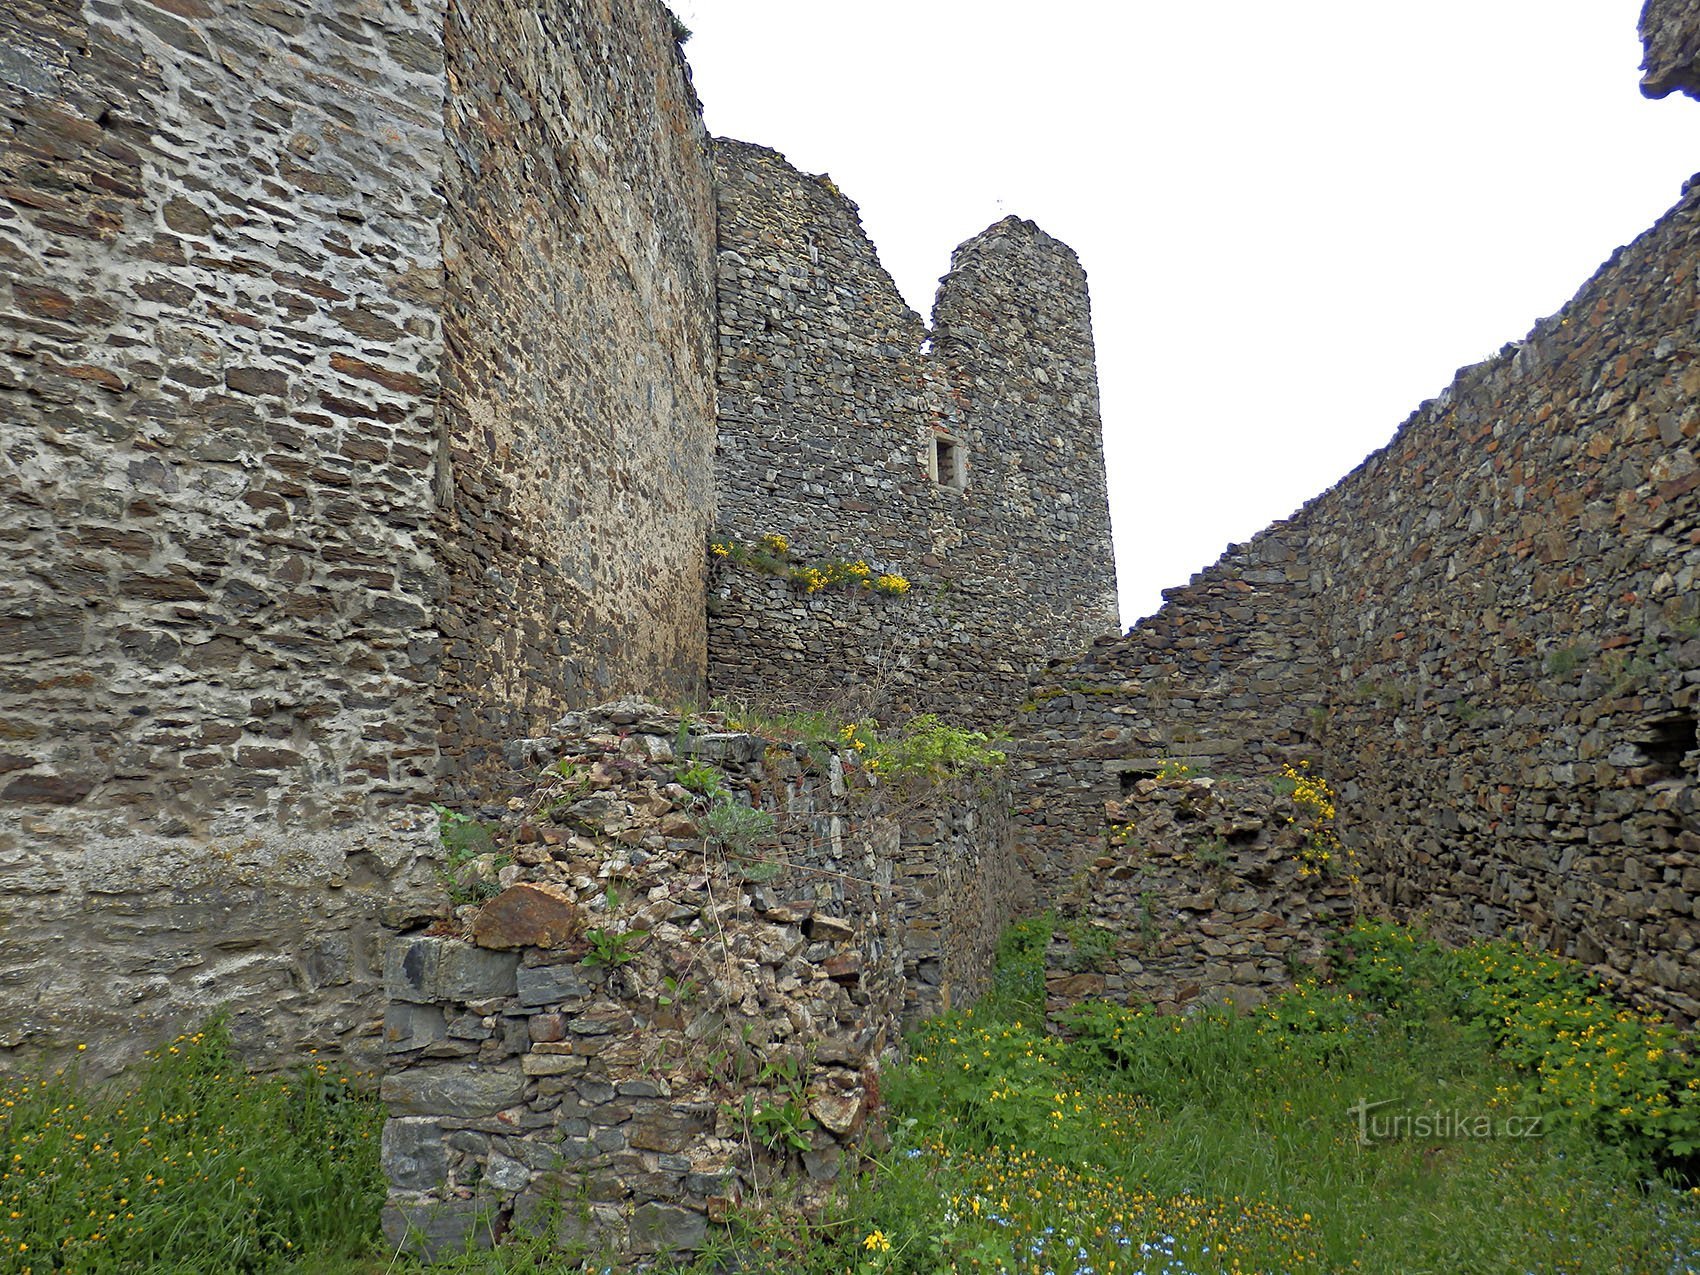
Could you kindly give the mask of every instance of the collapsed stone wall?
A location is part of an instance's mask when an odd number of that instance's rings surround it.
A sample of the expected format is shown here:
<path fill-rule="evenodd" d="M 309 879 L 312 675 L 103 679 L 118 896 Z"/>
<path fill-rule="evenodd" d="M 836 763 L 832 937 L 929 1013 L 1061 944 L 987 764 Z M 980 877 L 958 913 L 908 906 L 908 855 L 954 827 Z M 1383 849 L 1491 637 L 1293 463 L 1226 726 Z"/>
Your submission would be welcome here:
<path fill-rule="evenodd" d="M 1296 976 L 1324 964 L 1328 936 L 1348 926 L 1361 901 L 1354 864 L 1332 840 L 1331 825 L 1293 800 L 1293 786 L 1276 780 L 1189 775 L 1173 762 L 1163 775 L 1137 779 L 1125 800 L 1110 803 L 1104 813 L 1110 833 L 1102 853 L 1084 863 L 1052 898 L 1064 923 L 1047 950 L 1047 1011 L 1053 1015 L 1084 1000 L 1103 1000 L 1170 1013 L 1217 1001 L 1246 1008 L 1291 985 Z"/>
<path fill-rule="evenodd" d="M 874 783 L 850 746 L 783 744 L 717 728 L 712 716 L 685 725 L 650 704 L 622 703 L 565 718 L 553 736 L 521 743 L 531 778 L 509 802 L 494 852 L 467 865 L 469 882 L 494 871 L 500 894 L 459 909 L 453 923 L 396 939 L 390 947 L 384 1159 L 392 1190 L 385 1224 L 392 1241 L 429 1252 L 502 1235 L 509 1226 L 553 1226 L 563 1249 L 692 1250 L 737 1201 L 762 1199 L 782 1173 L 801 1181 L 803 1202 L 827 1190 L 877 1114 L 879 1063 L 904 1023 L 980 993 L 1018 881 L 1004 783 L 986 777 L 923 798 Z M 728 837 L 716 809 L 770 813 L 772 830 Z"/>
<path fill-rule="evenodd" d="M 1192 757 L 1204 770 L 1268 772 L 1279 761 L 1307 758 L 1339 787 L 1341 836 L 1360 853 L 1368 898 L 1455 938 L 1516 934 L 1586 962 L 1644 999 L 1690 1019 L 1700 1012 L 1700 809 L 1695 703 L 1700 697 L 1700 405 L 1700 319 L 1696 308 L 1700 191 L 1690 190 L 1661 222 L 1611 258 L 1566 307 L 1494 358 L 1465 370 L 1346 479 L 1167 597 L 1158 614 L 1050 673 L 1021 729 L 1025 833 L 1055 876 L 1079 866 L 1078 836 L 1166 755 Z"/>
<path fill-rule="evenodd" d="M 712 438 L 709 167 L 702 125 L 664 7 L 559 0 L 525 13 L 485 1 L 273 4 L 233 0 L 108 5 L 25 1 L 0 11 L 0 390 L 6 419 L 0 530 L 11 550 L 0 599 L 0 1068 L 85 1039 L 102 1068 L 224 1003 L 253 1059 L 379 1047 L 378 931 L 435 908 L 433 792 L 475 789 L 506 741 L 617 685 L 697 695 L 703 679 L 702 559 Z"/>
<path fill-rule="evenodd" d="M 707 138 L 670 16 L 658 1 L 560 0 L 530 7 L 457 0 L 447 12 L 447 65 L 455 90 L 446 113 L 444 253 L 448 287 L 439 535 L 447 578 L 442 620 L 445 648 L 435 708 L 454 792 L 463 796 L 496 779 L 501 745 L 542 729 L 565 709 L 640 690 L 676 702 L 703 697 L 705 671 L 704 544 L 713 505 L 714 389 L 714 204 Z"/>
<path fill-rule="evenodd" d="M 719 222 L 718 528 L 725 539 L 747 543 L 774 532 L 787 538 L 794 563 L 841 559 L 906 577 L 912 590 L 900 599 L 804 588 L 723 559 L 711 580 L 709 685 L 714 692 L 807 704 L 862 695 L 890 716 L 933 710 L 967 722 L 1001 721 L 1021 702 L 1028 672 L 1114 625 L 1116 610 L 1095 369 L 1085 276 L 1072 251 L 1028 222 L 1008 217 L 959 247 L 939 291 L 931 332 L 902 301 L 860 225 L 856 208 L 826 177 L 805 176 L 770 149 L 722 139 L 715 144 Z"/>

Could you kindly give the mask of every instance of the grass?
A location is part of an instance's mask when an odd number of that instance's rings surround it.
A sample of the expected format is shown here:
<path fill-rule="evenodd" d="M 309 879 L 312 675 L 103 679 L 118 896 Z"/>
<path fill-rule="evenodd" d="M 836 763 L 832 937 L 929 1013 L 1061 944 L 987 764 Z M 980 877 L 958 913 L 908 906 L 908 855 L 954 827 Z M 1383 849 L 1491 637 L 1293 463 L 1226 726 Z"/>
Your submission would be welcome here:
<path fill-rule="evenodd" d="M 977 1007 L 930 1020 L 909 1039 L 909 1061 L 885 1076 L 889 1140 L 824 1213 L 748 1215 L 712 1234 L 710 1251 L 661 1269 L 684 1275 L 737 1271 L 792 1275 L 921 1275 L 971 1271 L 1082 1275 L 1356 1271 L 1406 1275 L 1496 1272 L 1673 1274 L 1700 1271 L 1700 1202 L 1686 1096 L 1700 1089 L 1686 1038 L 1613 1004 L 1574 965 L 1497 942 L 1451 952 L 1394 926 L 1358 926 L 1336 949 L 1334 983 L 1307 982 L 1251 1014 L 1213 1008 L 1177 1018 L 1097 1004 L 1075 1010 L 1061 1035 L 1043 1025 L 1044 954 L 1057 920 L 1049 915 L 1012 928 L 1002 943 L 995 986 Z M 359 1275 L 420 1269 L 378 1242 L 377 1107 L 323 1065 L 287 1080 L 249 1077 L 233 1065 L 225 1032 L 217 1023 L 156 1052 L 131 1086 L 95 1090 L 62 1075 L 13 1085 L 0 1101 L 0 1271 L 297 1271 Z M 469 1253 L 432 1269 L 465 1275 L 609 1269 L 609 1254 L 555 1252 L 547 1239 L 519 1236 L 496 1251 Z"/>
<path fill-rule="evenodd" d="M 1700 1270 L 1700 1212 L 1682 1161 L 1599 1122 L 1597 1113 L 1560 1100 L 1539 1067 L 1514 1061 L 1507 1039 L 1445 1004 L 1480 1004 L 1481 967 L 1502 968 L 1508 945 L 1487 945 L 1442 958 L 1438 949 L 1371 926 L 1341 958 L 1341 984 L 1306 984 L 1252 1015 L 1213 1009 L 1180 1019 L 1096 1005 L 1077 1015 L 1065 1039 L 1041 1028 L 1039 955 L 1052 920 L 1045 917 L 1006 938 L 996 991 L 978 1007 L 929 1022 L 911 1040 L 911 1061 L 887 1079 L 894 1143 L 833 1214 L 803 1228 L 750 1219 L 737 1242 L 744 1271 L 838 1273 L 972 1271 L 1129 1273 L 1359 1271 L 1406 1275 L 1428 1272 L 1679 1272 Z M 1551 958 L 1527 958 L 1529 1006 L 1551 997 Z M 1516 1008 L 1503 988 L 1495 1011 Z M 705 1275 L 712 1261 L 681 1269 Z"/>
<path fill-rule="evenodd" d="M 49 1271 L 260 1272 L 296 1268 L 305 1254 L 318 1264 L 352 1258 L 371 1249 L 383 1194 L 377 1154 L 382 1112 L 374 1100 L 357 1096 L 350 1076 L 318 1063 L 289 1078 L 251 1076 L 234 1061 L 224 1023 L 216 1021 L 157 1050 L 119 1085 L 93 1088 L 70 1073 L 7 1082 L 0 1093 L 0 1271 L 24 1275 Z"/>

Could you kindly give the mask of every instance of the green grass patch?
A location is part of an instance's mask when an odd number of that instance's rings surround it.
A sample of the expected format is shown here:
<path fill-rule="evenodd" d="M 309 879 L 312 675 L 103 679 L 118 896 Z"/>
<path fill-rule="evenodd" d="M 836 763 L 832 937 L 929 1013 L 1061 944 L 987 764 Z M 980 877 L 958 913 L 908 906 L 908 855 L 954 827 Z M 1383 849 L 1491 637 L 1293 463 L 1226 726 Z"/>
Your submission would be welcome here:
<path fill-rule="evenodd" d="M 802 1227 L 749 1219 L 733 1242 L 743 1270 L 776 1273 L 985 1271 L 1173 1275 L 1189 1272 L 1678 1272 L 1700 1270 L 1700 1208 L 1676 1140 L 1651 1141 L 1642 1127 L 1659 1094 L 1688 1092 L 1686 1042 L 1666 1026 L 1625 1014 L 1568 964 L 1497 943 L 1450 951 L 1394 927 L 1359 927 L 1339 947 L 1337 984 L 1307 983 L 1251 1014 L 1211 1008 L 1180 1018 L 1098 1004 L 1079 1008 L 1059 1036 L 1041 1025 L 1043 953 L 1057 920 L 1047 915 L 1013 928 L 1003 942 L 995 990 L 978 1008 L 933 1019 L 911 1037 L 909 1062 L 886 1077 L 893 1147 L 848 1188 L 837 1211 Z M 1640 1123 L 1614 1109 L 1626 1088 L 1637 1088 Z M 1541 1041 L 1585 1042 L 1558 1059 Z M 1662 1073 L 1618 1068 L 1629 1052 Z M 1598 1066 L 1573 1061 L 1593 1048 Z"/>
<path fill-rule="evenodd" d="M 0 1272 L 258 1272 L 295 1268 L 306 1254 L 320 1261 L 351 1258 L 372 1246 L 384 1192 L 377 1160 L 382 1114 L 376 1101 L 356 1094 L 350 1076 L 323 1064 L 311 1066 L 290 1077 L 250 1076 L 233 1057 L 227 1029 L 220 1019 L 149 1054 L 145 1063 L 110 1086 L 89 1086 L 70 1074 L 12 1079 L 0 1087 Z"/>

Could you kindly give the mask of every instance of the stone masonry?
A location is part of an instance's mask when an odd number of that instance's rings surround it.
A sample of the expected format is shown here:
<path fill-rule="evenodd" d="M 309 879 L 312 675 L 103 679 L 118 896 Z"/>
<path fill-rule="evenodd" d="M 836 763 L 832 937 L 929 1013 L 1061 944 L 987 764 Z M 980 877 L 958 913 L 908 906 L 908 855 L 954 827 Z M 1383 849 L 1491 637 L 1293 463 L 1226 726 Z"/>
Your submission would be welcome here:
<path fill-rule="evenodd" d="M 959 246 L 940 288 L 930 332 L 902 301 L 860 225 L 856 208 L 827 177 L 802 174 L 769 149 L 721 139 L 715 148 L 719 213 L 719 455 L 716 477 L 720 536 L 746 544 L 772 532 L 788 538 L 796 562 L 839 558 L 905 577 L 913 587 L 901 599 L 804 588 L 730 563 L 717 567 L 710 595 L 710 689 L 715 693 L 808 705 L 838 699 L 895 719 L 929 710 L 973 724 L 1001 724 L 1025 695 L 1028 672 L 1115 626 L 1116 608 L 1094 356 L 1085 276 L 1073 252 L 1029 222 L 1009 217 Z"/>
<path fill-rule="evenodd" d="M 1185 758 L 1206 773 L 1268 773 L 1281 761 L 1309 760 L 1339 788 L 1341 835 L 1361 854 L 1367 897 L 1402 918 L 1425 918 L 1450 938 L 1516 935 L 1583 961 L 1632 993 L 1687 1020 L 1700 1015 L 1700 508 L 1700 309 L 1700 189 L 1691 189 L 1657 225 L 1611 258 L 1566 307 L 1489 361 L 1466 369 L 1345 480 L 1166 596 L 1164 608 L 1120 638 L 1100 640 L 1083 659 L 1052 669 L 1021 726 L 1023 823 L 1050 880 L 1065 878 L 1104 844 L 1080 836 L 1166 757 Z"/>
<path fill-rule="evenodd" d="M 566 707 L 637 687 L 675 698 L 700 695 L 704 676 L 703 555 L 712 467 L 712 203 L 707 143 L 668 12 L 656 1 L 558 0 L 524 12 L 482 0 L 20 2 L 0 10 L 0 533 L 11 551 L 0 596 L 0 1067 L 85 1039 L 104 1068 L 226 1003 L 251 1057 L 378 1048 L 379 922 L 401 924 L 438 906 L 429 796 L 475 792 L 509 739 L 538 731 Z"/>
<path fill-rule="evenodd" d="M 647 703 L 619 703 L 564 719 L 553 735 L 519 745 L 530 772 L 508 804 L 487 868 L 501 861 L 488 903 L 461 906 L 452 922 L 398 938 L 389 948 L 384 1160 L 392 1189 L 385 1224 L 392 1242 L 430 1253 L 519 1227 L 550 1226 L 567 1252 L 692 1250 L 735 1203 L 765 1199 L 783 1174 L 802 1184 L 802 1204 L 830 1189 L 877 1110 L 879 1065 L 903 1025 L 982 990 L 1017 887 L 1006 786 L 994 775 L 923 792 L 879 784 L 848 744 L 788 744 L 728 731 L 711 716 L 686 724 Z M 716 809 L 768 813 L 760 831 L 739 837 L 720 832 Z"/>

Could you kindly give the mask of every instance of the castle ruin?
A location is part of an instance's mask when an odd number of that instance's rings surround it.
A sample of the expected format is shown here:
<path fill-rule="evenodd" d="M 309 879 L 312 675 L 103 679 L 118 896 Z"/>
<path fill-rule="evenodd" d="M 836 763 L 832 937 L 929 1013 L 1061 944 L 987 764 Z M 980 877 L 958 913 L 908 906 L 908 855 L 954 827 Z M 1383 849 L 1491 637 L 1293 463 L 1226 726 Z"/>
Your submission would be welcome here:
<path fill-rule="evenodd" d="M 1308 759 L 1340 785 L 1342 838 L 1360 856 L 1369 904 L 1461 936 L 1513 933 L 1576 958 L 1684 1022 L 1700 1016 L 1700 307 L 1700 188 L 1604 265 L 1566 308 L 1458 379 L 1343 481 L 1174 591 L 1158 614 L 1118 635 L 1086 279 L 1072 252 L 1030 223 L 1006 218 L 958 248 L 928 328 L 899 299 L 843 194 L 762 147 L 707 138 L 670 14 L 657 0 L 556 0 L 528 9 L 469 0 L 22 0 L 0 15 L 0 393 L 6 402 L 0 526 L 13 550 L 0 596 L 0 1067 L 24 1066 L 84 1041 L 103 1070 L 222 1004 L 251 1059 L 278 1064 L 312 1049 L 388 1065 L 395 1219 L 465 1171 L 508 1182 L 504 1216 L 517 1216 L 544 1171 L 496 1117 L 585 1122 L 580 1149 L 615 1166 L 609 1218 L 634 1243 L 687 1241 L 740 1187 L 713 1165 L 713 1118 L 637 1078 L 637 1035 L 693 1027 L 607 977 L 595 984 L 537 947 L 474 947 L 419 932 L 444 914 L 435 802 L 497 811 L 543 765 L 572 761 L 620 800 L 573 816 L 654 890 L 655 926 L 706 909 L 664 802 L 672 723 L 621 697 L 678 704 L 721 693 L 810 705 L 876 690 L 888 711 L 1017 724 L 1010 794 L 963 793 L 923 818 L 878 803 L 849 819 L 845 756 L 826 767 L 728 731 L 679 741 L 729 769 L 746 799 L 794 816 L 789 851 L 827 879 L 802 902 L 743 884 L 729 921 L 748 950 L 747 1003 L 772 1042 L 820 1031 L 822 1129 L 808 1172 L 824 1183 L 868 1114 L 871 1068 L 900 1019 L 974 993 L 998 926 L 1027 898 L 1081 889 L 1125 925 L 1134 906 L 1104 816 L 1167 758 L 1243 774 Z M 1179 1002 L 1269 984 L 1340 902 L 1320 892 L 1291 910 L 1256 876 L 1201 890 L 1177 859 L 1164 924 L 1199 953 Z M 848 558 L 909 581 L 908 593 L 818 590 L 707 555 L 709 539 L 784 535 L 800 560 Z M 1650 0 L 1642 14 L 1647 92 L 1700 94 L 1700 3 Z M 1128 954 L 1116 986 L 1151 991 Z"/>

